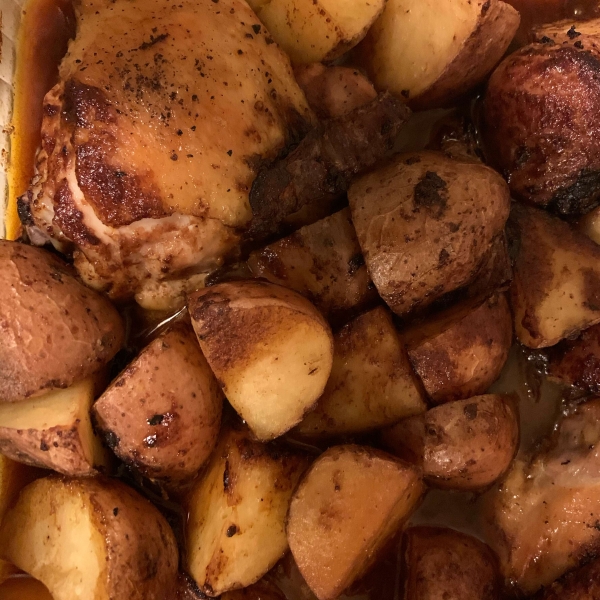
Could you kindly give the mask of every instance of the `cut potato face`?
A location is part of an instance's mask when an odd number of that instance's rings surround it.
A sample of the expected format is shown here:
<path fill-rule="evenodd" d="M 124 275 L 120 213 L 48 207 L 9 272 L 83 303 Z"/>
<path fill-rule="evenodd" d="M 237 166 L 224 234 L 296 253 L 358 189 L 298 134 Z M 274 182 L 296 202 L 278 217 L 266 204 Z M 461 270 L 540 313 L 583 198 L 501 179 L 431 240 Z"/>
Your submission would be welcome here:
<path fill-rule="evenodd" d="M 507 359 L 512 342 L 512 317 L 508 303 L 504 294 L 497 294 L 478 306 L 467 303 L 426 320 L 423 324 L 418 324 L 403 332 L 402 337 L 407 346 L 411 363 L 422 381 L 426 391 L 435 404 L 472 397 L 485 392 L 498 377 Z"/>
<path fill-rule="evenodd" d="M 13 459 L 33 466 L 49 468 L 66 475 L 75 476 L 91 475 L 109 468 L 111 463 L 110 454 L 94 431 L 90 419 L 90 411 L 94 398 L 96 378 L 89 378 L 63 390 L 58 390 L 17 403 L 0 403 L 0 452 Z"/>
<path fill-rule="evenodd" d="M 189 515 L 186 530 L 186 569 L 204 593 L 214 596 L 256 583 L 283 555 L 288 547 L 285 532 L 285 520 L 291 496 L 297 482 L 307 465 L 307 459 L 302 455 L 292 453 L 276 446 L 263 444 L 252 440 L 250 432 L 245 429 L 225 429 L 205 473 L 195 485 L 188 498 Z"/>
<path fill-rule="evenodd" d="M 390 91 L 407 99 L 411 106 L 420 109 L 447 105 L 482 81 L 503 56 L 518 28 L 520 21 L 518 12 L 509 5 L 498 0 L 453 0 L 441 3 L 434 0 L 389 0 L 382 14 L 372 27 L 360 48 L 362 61 L 377 89 Z"/>
<path fill-rule="evenodd" d="M 369 28 L 383 10 L 386 0 L 369 1 L 365 0 L 251 0 L 249 3 L 276 42 L 284 49 L 294 64 L 303 64 L 332 60 L 340 56 L 360 42 L 366 34 Z"/>
<path fill-rule="evenodd" d="M 402 558 L 405 576 L 402 600 L 441 600 L 447 598 L 466 600 L 493 600 L 498 597 L 500 586 L 497 559 L 489 547 L 477 539 L 463 533 L 449 529 L 433 527 L 412 527 L 404 533 Z"/>
<path fill-rule="evenodd" d="M 180 324 L 171 328 L 152 341 L 117 378 L 94 405 L 93 412 L 96 422 L 118 457 L 148 477 L 167 481 L 176 481 L 193 477 L 209 457 L 218 437 L 223 399 L 221 390 L 200 349 L 193 331 L 187 324 Z"/>
<path fill-rule="evenodd" d="M 421 152 L 400 155 L 389 164 L 355 180 L 348 193 L 352 218 L 370 275 L 381 296 L 395 313 L 402 316 L 426 307 L 474 281 L 483 266 L 490 262 L 489 253 L 495 240 L 503 235 L 504 226 L 509 214 L 510 202 L 508 187 L 499 174 L 480 164 L 454 161 L 437 152 Z"/>
<path fill-rule="evenodd" d="M 419 470 L 384 453 L 365 447 L 349 445 L 330 448 L 315 461 L 298 486 L 291 503 L 288 517 L 287 532 L 291 551 L 303 577 L 319 600 L 333 600 L 365 572 L 377 557 L 378 553 L 398 530 L 417 505 L 423 491 Z"/>
<path fill-rule="evenodd" d="M 177 575 L 178 554 L 174 537 L 166 521 L 156 508 L 122 483 L 102 478 L 69 480 L 57 477 L 49 477 L 35 481 L 22 491 L 16 504 L 7 514 L 0 531 L 1 551 L 5 558 L 43 583 L 49 590 L 55 600 L 164 600 L 166 594 L 174 589 Z"/>
<path fill-rule="evenodd" d="M 103 367 L 119 351 L 124 339 L 124 330 L 120 316 L 108 300 L 81 284 L 70 267 L 54 255 L 42 249 L 15 242 L 0 240 L 0 304 L 3 308 L 2 318 L 5 325 L 0 330 L 0 402 L 18 401 L 58 388 L 64 388 L 93 374 Z"/>
<path fill-rule="evenodd" d="M 309 437 L 363 432 L 392 424 L 405 417 L 424 412 L 426 408 L 423 392 L 409 362 L 407 353 L 395 329 L 390 315 L 386 309 L 380 307 L 357 318 L 340 330 L 334 337 L 334 356 L 332 372 L 324 392 L 317 405 L 294 430 L 297 434 Z"/>
<path fill-rule="evenodd" d="M 221 384 L 228 400 L 257 437 L 262 440 L 269 440 L 281 435 L 298 423 L 322 393 L 331 371 L 333 356 L 333 340 L 330 328 L 316 308 L 297 293 L 272 284 L 258 281 L 241 281 L 233 283 L 224 283 L 199 291 L 189 297 L 188 306 L 194 328 L 204 355 Z"/>
<path fill-rule="evenodd" d="M 539 209 L 516 205 L 511 213 L 510 230 L 515 242 L 514 277 L 510 292 L 517 338 L 525 345 L 531 348 L 539 348 L 553 346 L 561 340 L 600 322 L 600 247 L 561 220 Z"/>
<path fill-rule="evenodd" d="M 384 444 L 400 457 L 416 464 L 422 468 L 424 477 L 428 484 L 445 489 L 466 490 L 480 490 L 490 485 L 506 472 L 517 451 L 519 439 L 519 422 L 516 408 L 511 398 L 495 395 L 484 395 L 465 400 L 447 403 L 432 409 L 422 415 L 405 419 L 383 433 Z"/>
<path fill-rule="evenodd" d="M 548 585 L 596 553 L 600 543 L 600 533 L 597 527 L 600 517 L 600 478 L 598 474 L 598 461 L 600 434 L 600 400 L 595 399 L 578 406 L 574 412 L 561 420 L 547 450 L 539 452 L 531 461 L 517 460 L 504 480 L 486 501 L 487 536 L 500 559 L 502 573 L 507 583 L 513 585 L 527 596 Z"/>
<path fill-rule="evenodd" d="M 377 294 L 371 282 L 352 223 L 349 209 L 347 208 L 329 217 L 302 228 L 293 234 L 250 254 L 248 264 L 254 276 L 264 278 L 271 282 L 294 290 L 306 297 L 325 314 L 331 318 L 343 317 L 353 310 L 360 309 L 376 299 Z"/>

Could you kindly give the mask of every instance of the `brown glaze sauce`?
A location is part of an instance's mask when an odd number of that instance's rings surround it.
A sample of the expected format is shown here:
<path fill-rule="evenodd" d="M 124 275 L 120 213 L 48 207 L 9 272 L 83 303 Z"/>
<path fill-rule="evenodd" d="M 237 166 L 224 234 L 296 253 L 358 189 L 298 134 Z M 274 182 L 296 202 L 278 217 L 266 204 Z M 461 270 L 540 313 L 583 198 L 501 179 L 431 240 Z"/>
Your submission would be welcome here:
<path fill-rule="evenodd" d="M 6 221 L 7 239 L 15 239 L 19 234 L 19 223 L 16 211 L 16 198 L 26 191 L 34 172 L 34 159 L 41 140 L 40 135 L 43 99 L 46 93 L 51 89 L 58 79 L 58 66 L 61 59 L 66 53 L 69 39 L 75 35 L 75 19 L 71 0 L 30 0 L 26 3 L 17 43 L 17 61 L 14 85 L 14 101 L 11 141 L 11 150 L 9 174 L 9 197 Z"/>
<path fill-rule="evenodd" d="M 26 190 L 34 171 L 34 157 L 39 144 L 43 97 L 57 81 L 59 60 L 66 53 L 69 39 L 75 34 L 75 18 L 70 0 L 28 0 L 18 41 L 18 56 L 9 179 L 10 192 L 7 222 L 7 237 L 14 240 L 20 234 L 15 199 Z M 521 426 L 521 452 L 529 452 L 552 430 L 563 403 L 562 391 L 539 375 L 525 353 L 515 345 L 500 378 L 493 386 L 492 393 L 516 393 L 520 398 Z M 486 540 L 478 508 L 482 498 L 469 494 L 431 490 L 411 520 L 412 524 L 431 524 L 449 526 Z M 531 26 L 564 18 L 582 18 L 600 15 L 600 3 L 596 0 L 506 0 L 522 12 L 522 23 L 517 42 L 522 43 L 527 40 Z M 397 551 L 393 550 L 382 558 L 369 574 L 341 598 L 357 600 L 389 600 L 400 597 L 400 578 Z M 157 313 L 148 313 L 135 306 L 124 310 L 130 334 L 126 358 L 131 357 L 174 317 Z M 288 556 L 280 562 L 269 575 L 285 593 L 289 600 L 315 600 Z M 444 111 L 418 115 L 402 134 L 399 144 L 403 150 L 422 148 L 426 143 L 433 126 Z M 157 501 L 170 513 L 182 511 L 167 507 L 165 502 Z M 174 526 L 181 534 L 181 521 Z"/>

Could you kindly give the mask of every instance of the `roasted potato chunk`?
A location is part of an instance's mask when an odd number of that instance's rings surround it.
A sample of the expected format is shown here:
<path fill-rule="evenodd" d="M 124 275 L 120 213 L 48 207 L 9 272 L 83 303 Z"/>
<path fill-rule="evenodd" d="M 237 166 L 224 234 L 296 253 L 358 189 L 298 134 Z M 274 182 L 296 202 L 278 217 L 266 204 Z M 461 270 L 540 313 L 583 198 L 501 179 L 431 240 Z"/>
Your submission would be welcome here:
<path fill-rule="evenodd" d="M 489 251 L 494 240 L 502 235 L 510 207 L 508 187 L 498 174 L 481 164 L 453 161 L 440 153 L 421 152 L 400 155 L 389 164 L 357 179 L 351 186 L 348 193 L 352 217 L 369 272 L 381 296 L 397 315 L 404 316 L 417 309 L 422 309 L 474 280 L 480 269 L 489 259 Z"/>
<path fill-rule="evenodd" d="M 249 432 L 244 429 L 225 429 L 206 471 L 195 485 L 188 499 L 189 516 L 186 528 L 186 567 L 204 593 L 214 596 L 256 583 L 281 557 L 288 547 L 285 531 L 285 520 L 292 493 L 308 462 L 305 456 L 291 452 L 272 444 L 264 444 L 252 440 Z"/>
<path fill-rule="evenodd" d="M 404 578 L 403 600 L 441 600 L 446 598 L 465 600 L 494 600 L 498 597 L 500 589 L 500 579 L 498 571 L 498 561 L 489 547 L 474 537 L 449 529 L 433 527 L 411 527 L 404 534 L 402 557 Z"/>
<path fill-rule="evenodd" d="M 515 247 L 514 276 L 510 292 L 510 297 L 514 315 L 515 331 L 520 342 L 532 349 L 553 346 L 561 340 L 600 322 L 600 246 L 580 234 L 566 223 L 542 210 L 516 205 L 511 213 L 510 228 Z"/>
<path fill-rule="evenodd" d="M 294 64 L 304 64 L 322 61 L 330 61 L 340 56 L 357 44 L 363 39 L 369 28 L 381 13 L 385 4 L 385 0 L 354 0 L 342 3 L 331 0 L 250 0 L 249 3 L 276 42 L 285 50 Z"/>
<path fill-rule="evenodd" d="M 432 317 L 404 331 L 401 336 L 407 347 L 411 363 L 420 378 L 429 397 L 437 404 L 483 394 L 498 377 L 507 359 L 512 342 L 512 315 L 504 294 L 496 294 L 478 306 L 468 302 L 458 307 Z"/>
<path fill-rule="evenodd" d="M 323 392 L 331 371 L 333 356 L 333 340 L 330 328 L 316 308 L 297 293 L 272 284 L 258 281 L 241 281 L 221 284 L 201 290 L 190 296 L 188 307 L 201 348 L 211 368 L 219 380 L 229 401 L 259 439 L 268 440 L 280 436 L 299 422 Z"/>
<path fill-rule="evenodd" d="M 179 481 L 194 476 L 209 457 L 218 438 L 223 400 L 222 392 L 199 347 L 193 330 L 186 324 L 180 324 L 171 328 L 152 341 L 117 378 L 94 405 L 93 412 L 96 422 L 113 450 L 119 458 L 148 477 L 169 481 Z"/>
<path fill-rule="evenodd" d="M 51 391 L 44 395 L 19 402 L 0 404 L 0 452 L 17 461 L 34 466 L 49 468 L 66 475 L 75 476 L 93 475 L 108 469 L 111 463 L 110 454 L 92 428 L 90 417 L 90 411 L 94 398 L 96 380 L 89 378 L 66 389 Z"/>
<path fill-rule="evenodd" d="M 122 483 L 104 478 L 71 479 L 52 476 L 32 482 L 22 491 L 16 504 L 7 514 L 0 530 L 1 552 L 3 557 L 42 582 L 48 589 L 55 600 L 162 600 L 175 588 L 178 560 L 178 553 L 174 536 L 165 519 L 153 505 Z"/>
<path fill-rule="evenodd" d="M 492 75 L 486 92 L 484 104 L 484 137 L 486 154 L 489 160 L 506 178 L 515 197 L 522 201 L 545 207 L 564 215 L 584 214 L 600 202 L 600 127 L 597 117 L 600 107 L 600 49 L 580 41 L 581 47 L 569 44 L 535 44 L 522 48 L 505 59 Z"/>
<path fill-rule="evenodd" d="M 357 310 L 374 301 L 377 295 L 367 271 L 350 215 L 350 211 L 346 208 L 329 217 L 302 228 L 291 235 L 250 254 L 248 265 L 255 276 L 294 290 L 306 297 L 326 315 L 332 318 L 342 318 L 353 310 Z"/>
<path fill-rule="evenodd" d="M 403 420 L 383 433 L 384 444 L 398 456 L 421 467 L 426 482 L 431 486 L 448 489 L 477 491 L 485 488 L 501 477 L 508 469 L 517 451 L 519 439 L 519 420 L 512 398 L 499 395 L 483 395 L 464 400 L 447 403 L 436 407 L 423 414 Z"/>
<path fill-rule="evenodd" d="M 322 119 L 327 118 L 337 118 L 345 115 L 354 109 L 364 105 L 376 98 L 377 94 L 371 82 L 358 70 L 342 66 L 326 66 L 320 63 L 299 66 L 294 69 L 294 74 L 299 85 L 304 92 L 311 109 Z"/>
<path fill-rule="evenodd" d="M 519 26 L 519 13 L 506 3 L 498 0 L 453 0 L 441 3 L 434 0 L 389 0 L 380 18 L 376 21 L 359 49 L 368 74 L 378 89 L 385 89 L 406 98 L 412 108 L 423 109 L 448 105 L 482 81 L 503 56 Z"/>
<path fill-rule="evenodd" d="M 315 461 L 300 483 L 294 494 L 288 515 L 287 532 L 291 551 L 303 577 L 319 600 L 334 600 L 370 567 L 378 553 L 398 530 L 419 502 L 423 489 L 419 470 L 384 453 L 365 447 L 348 445 L 330 448 Z"/>
<path fill-rule="evenodd" d="M 124 330 L 120 316 L 108 300 L 84 286 L 76 279 L 75 272 L 59 258 L 44 250 L 15 242 L 0 240 L 0 302 L 4 324 L 0 329 L 0 402 L 14 402 L 58 388 L 64 388 L 93 374 L 105 365 L 119 351 L 124 339 Z"/>
<path fill-rule="evenodd" d="M 315 409 L 307 415 L 294 431 L 302 436 L 316 436 L 362 432 L 393 424 L 405 417 L 426 411 L 422 389 L 409 363 L 407 352 L 394 327 L 391 317 L 386 309 L 379 307 L 355 319 L 334 335 L 334 355 L 332 372 L 324 392 Z"/>
<path fill-rule="evenodd" d="M 546 450 L 542 450 L 529 461 L 524 458 L 516 461 L 505 479 L 486 500 L 487 537 L 500 558 L 501 570 L 506 582 L 514 585 L 526 595 L 532 594 L 551 583 L 597 552 L 600 542 L 600 532 L 597 527 L 600 517 L 600 479 L 597 466 L 600 437 L 600 400 L 596 399 L 579 406 L 572 414 L 563 417 Z"/>

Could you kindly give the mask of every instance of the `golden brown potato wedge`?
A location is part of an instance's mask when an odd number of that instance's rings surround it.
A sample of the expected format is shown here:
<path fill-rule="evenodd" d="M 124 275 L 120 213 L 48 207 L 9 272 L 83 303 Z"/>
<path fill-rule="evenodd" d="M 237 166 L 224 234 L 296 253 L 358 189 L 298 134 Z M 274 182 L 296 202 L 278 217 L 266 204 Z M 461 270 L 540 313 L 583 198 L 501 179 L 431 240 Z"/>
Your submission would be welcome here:
<path fill-rule="evenodd" d="M 213 596 L 250 585 L 259 580 L 284 554 L 288 546 L 285 533 L 285 519 L 293 490 L 308 463 L 305 456 L 287 451 L 277 446 L 253 441 L 248 430 L 227 428 L 222 432 L 220 440 L 206 471 L 193 488 L 188 499 L 189 516 L 186 528 L 186 569 L 204 593 Z"/>
<path fill-rule="evenodd" d="M 600 203 L 600 131 L 596 115 L 600 110 L 600 45 L 584 42 L 580 39 L 572 44 L 532 44 L 522 48 L 507 57 L 492 74 L 485 95 L 482 125 L 482 130 L 487 162 L 503 174 L 509 183 L 513 197 L 524 202 L 550 208 L 554 212 L 566 215 L 584 215 Z"/>
<path fill-rule="evenodd" d="M 505 479 L 487 499 L 485 513 L 488 527 L 487 538 L 499 556 L 502 573 L 506 581 L 528 596 L 548 585 L 596 553 L 600 545 L 600 531 L 597 526 L 600 519 L 600 478 L 598 474 L 598 464 L 600 448 L 600 400 L 595 399 L 577 407 L 575 411 L 562 419 L 547 449 L 540 452 L 530 461 L 524 458 L 516 461 Z"/>
<path fill-rule="evenodd" d="M 322 393 L 331 371 L 333 356 L 333 340 L 330 328 L 321 315 L 313 305 L 297 293 L 279 286 L 259 281 L 241 281 L 219 284 L 190 295 L 188 307 L 201 348 L 211 368 L 220 382 L 228 400 L 260 440 L 272 439 L 281 435 L 298 423 Z"/>
<path fill-rule="evenodd" d="M 511 212 L 510 230 L 515 242 L 514 277 L 510 292 L 517 338 L 525 345 L 532 348 L 551 347 L 561 340 L 600 322 L 600 246 L 579 233 L 563 221 L 539 209 L 516 205 Z"/>
<path fill-rule="evenodd" d="M 248 264 L 254 276 L 264 278 L 271 282 L 294 290 L 306 297 L 327 316 L 335 318 L 344 316 L 354 309 L 359 309 L 375 299 L 377 295 L 369 276 L 352 223 L 349 209 L 346 208 L 329 217 L 302 228 L 293 234 L 250 254 Z"/>
<path fill-rule="evenodd" d="M 489 261 L 489 252 L 495 239 L 502 235 L 510 207 L 508 187 L 500 175 L 481 164 L 454 161 L 439 153 L 429 151 L 399 155 L 389 164 L 355 180 L 348 193 L 352 218 L 369 272 L 381 296 L 396 313 L 402 316 L 440 300 L 446 295 L 472 282 L 482 266 Z"/>
<path fill-rule="evenodd" d="M 98 426 L 104 434 L 108 443 L 119 458 L 148 477 L 168 481 L 176 481 L 193 477 L 210 456 L 218 438 L 223 400 L 222 392 L 199 347 L 193 330 L 186 324 L 179 324 L 167 330 L 149 344 L 116 379 L 93 406 L 93 415 Z"/>
<path fill-rule="evenodd" d="M 109 468 L 111 463 L 110 454 L 103 445 L 100 437 L 94 432 L 90 418 L 90 412 L 94 399 L 96 379 L 92 377 L 79 382 L 64 390 L 57 390 L 16 403 L 0 403 L 0 452 L 13 459 L 33 466 L 49 468 L 65 475 L 76 476 L 92 475 Z"/>
<path fill-rule="evenodd" d="M 163 600 L 175 587 L 178 562 L 178 553 L 174 536 L 165 519 L 153 505 L 122 483 L 104 478 L 70 479 L 52 476 L 33 482 L 22 491 L 16 504 L 7 514 L 0 531 L 1 551 L 3 557 L 42 582 L 48 589 L 55 600 Z"/>
<path fill-rule="evenodd" d="M 411 363 L 423 383 L 426 392 L 435 404 L 472 397 L 484 393 L 498 377 L 507 359 L 512 342 L 512 315 L 504 294 L 496 294 L 478 306 L 468 302 L 458 307 L 432 317 L 404 331 L 401 336 L 407 347 Z"/>
<path fill-rule="evenodd" d="M 516 408 L 511 397 L 496 395 L 483 395 L 464 400 L 447 403 L 436 407 L 423 414 L 403 420 L 383 433 L 384 444 L 397 455 L 420 466 L 427 483 L 435 487 L 459 490 L 481 490 L 492 484 L 506 472 L 517 451 L 519 439 L 519 422 Z"/>
<path fill-rule="evenodd" d="M 332 372 L 324 392 L 313 411 L 307 414 L 294 431 L 300 435 L 309 437 L 363 432 L 393 424 L 405 417 L 424 412 L 426 408 L 423 392 L 409 362 L 407 352 L 396 331 L 389 313 L 385 308 L 379 307 L 355 319 L 334 335 L 334 356 Z"/>
<path fill-rule="evenodd" d="M 453 0 L 440 3 L 436 0 L 389 0 L 380 18 L 376 21 L 359 49 L 363 64 L 378 89 L 388 90 L 407 99 L 412 108 L 423 109 L 448 105 L 482 81 L 501 59 L 518 29 L 520 20 L 518 12 L 508 4 L 499 0 Z"/>
<path fill-rule="evenodd" d="M 423 491 L 419 469 L 402 462 L 387 454 L 365 447 L 349 445 L 330 448 L 315 461 L 300 483 L 294 494 L 288 515 L 287 532 L 291 551 L 303 577 L 319 600 L 333 600 L 365 572 L 377 557 L 378 553 L 398 530 L 418 504 Z"/>
<path fill-rule="evenodd" d="M 0 239 L 0 304 L 3 308 L 0 332 L 0 403 L 17 401 L 58 388 L 64 388 L 93 374 L 105 365 L 119 351 L 124 339 L 124 330 L 120 316 L 108 300 L 84 286 L 76 279 L 75 272 L 56 256 L 42 249 Z"/>
<path fill-rule="evenodd" d="M 342 66 L 326 66 L 321 63 L 313 63 L 311 64 L 297 66 L 294 70 L 295 78 L 303 91 L 312 110 L 321 118 L 337 118 L 345 115 L 354 109 L 364 105 L 376 98 L 377 93 L 372 84 L 359 70 Z"/>
<path fill-rule="evenodd" d="M 494 600 L 498 598 L 500 589 L 500 581 L 497 559 L 489 547 L 474 537 L 451 529 L 421 526 L 409 528 L 404 534 L 402 556 L 405 577 L 403 587 L 403 600 L 441 600 L 445 599 L 468 600 Z"/>
<path fill-rule="evenodd" d="M 249 3 L 276 42 L 285 50 L 294 64 L 303 64 L 332 60 L 340 56 L 360 42 L 372 24 L 383 11 L 385 0 L 347 0 L 343 2 L 332 0 L 251 0 Z"/>

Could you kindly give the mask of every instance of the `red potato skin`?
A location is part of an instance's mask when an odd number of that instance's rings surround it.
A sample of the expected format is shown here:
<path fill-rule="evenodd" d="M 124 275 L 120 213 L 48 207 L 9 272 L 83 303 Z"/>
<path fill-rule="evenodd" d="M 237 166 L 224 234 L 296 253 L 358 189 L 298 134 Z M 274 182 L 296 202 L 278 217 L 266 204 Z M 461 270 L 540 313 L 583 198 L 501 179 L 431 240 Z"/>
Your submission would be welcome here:
<path fill-rule="evenodd" d="M 440 405 L 423 414 L 408 418 L 382 432 L 383 444 L 397 456 L 422 468 L 425 481 L 434 488 L 469 491 L 480 491 L 485 489 L 506 473 L 518 449 L 519 437 L 519 424 L 517 408 L 511 396 L 483 395 Z"/>
<path fill-rule="evenodd" d="M 449 327 L 413 344 L 407 342 L 409 356 L 414 369 L 420 377 L 429 396 L 435 405 L 483 394 L 498 377 L 507 359 L 512 342 L 512 315 L 505 295 L 501 294 L 489 299 Z"/>
<path fill-rule="evenodd" d="M 294 74 L 297 81 L 304 93 L 311 108 L 321 118 L 334 118 L 343 116 L 354 109 L 364 105 L 376 98 L 377 93 L 371 82 L 357 70 L 342 66 L 326 66 L 320 63 L 307 64 L 294 67 Z"/>
<path fill-rule="evenodd" d="M 99 428 L 105 434 L 107 441 L 119 458 L 148 477 L 173 482 L 193 478 L 208 459 L 216 443 L 220 427 L 223 397 L 220 387 L 201 351 L 192 328 L 187 324 L 181 323 L 172 327 L 150 343 L 117 378 L 94 405 L 92 413 Z"/>
<path fill-rule="evenodd" d="M 402 555 L 404 578 L 403 600 L 445 600 L 449 598 L 459 600 L 495 600 L 499 597 L 500 583 L 497 557 L 488 546 L 472 536 L 446 528 L 421 526 L 409 528 L 405 533 L 402 545 Z"/>
<path fill-rule="evenodd" d="M 107 299 L 80 283 L 71 267 L 54 255 L 42 249 L 15 242 L 0 240 L 0 307 L 0 402 L 14 402 L 58 388 L 64 388 L 97 372 L 118 352 L 124 342 L 124 327 L 118 312 Z"/>

